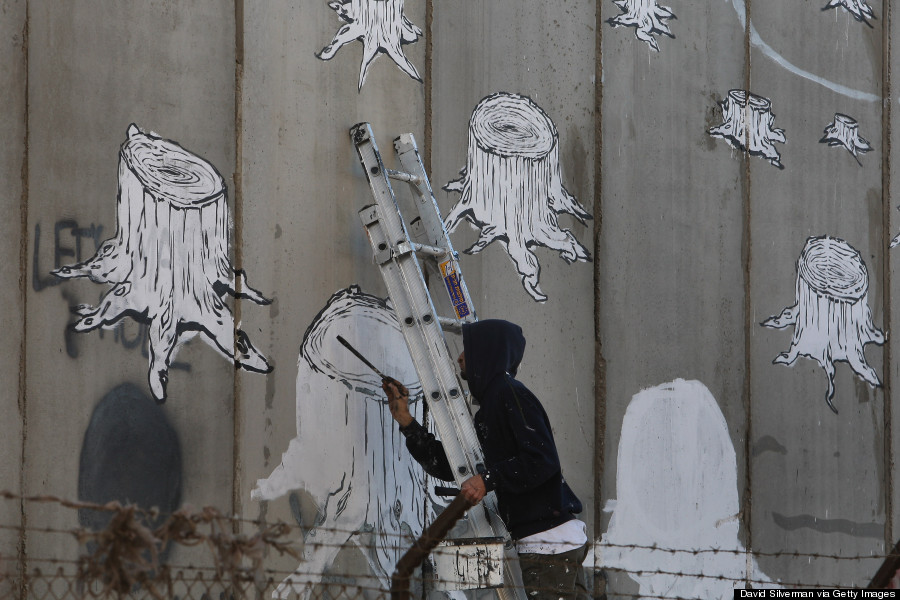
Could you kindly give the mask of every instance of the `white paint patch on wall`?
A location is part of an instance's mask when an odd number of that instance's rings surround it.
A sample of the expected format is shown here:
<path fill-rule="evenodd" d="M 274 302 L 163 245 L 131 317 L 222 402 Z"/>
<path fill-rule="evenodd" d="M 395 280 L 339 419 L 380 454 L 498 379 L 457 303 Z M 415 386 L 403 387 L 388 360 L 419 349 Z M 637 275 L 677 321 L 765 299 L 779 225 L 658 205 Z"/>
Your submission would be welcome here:
<path fill-rule="evenodd" d="M 297 436 L 292 440 L 279 465 L 267 479 L 259 480 L 250 497 L 259 500 L 273 500 L 300 489 L 310 494 L 316 503 L 321 517 L 305 537 L 304 562 L 276 589 L 275 597 L 307 597 L 345 545 L 359 547 L 384 590 L 390 587 L 390 576 L 403 551 L 423 529 L 426 494 L 424 472 L 406 450 L 402 435 L 391 417 L 382 391 L 380 379 L 335 339 L 340 334 L 386 374 L 404 383 L 414 396 L 422 391 L 393 310 L 382 300 L 353 287 L 335 293 L 306 331 L 299 356 L 296 389 Z M 412 412 L 421 422 L 422 400 L 413 401 Z"/>
<path fill-rule="evenodd" d="M 626 410 L 618 450 L 616 481 L 617 499 L 609 501 L 607 508 L 614 511 L 607 530 L 596 548 L 599 566 L 624 571 L 640 585 L 640 595 L 652 597 L 716 598 L 731 599 L 733 589 L 750 579 L 755 587 L 776 587 L 747 554 L 738 538 L 739 527 L 736 458 L 726 421 L 710 391 L 700 381 L 678 380 L 641 391 L 633 397 Z"/>

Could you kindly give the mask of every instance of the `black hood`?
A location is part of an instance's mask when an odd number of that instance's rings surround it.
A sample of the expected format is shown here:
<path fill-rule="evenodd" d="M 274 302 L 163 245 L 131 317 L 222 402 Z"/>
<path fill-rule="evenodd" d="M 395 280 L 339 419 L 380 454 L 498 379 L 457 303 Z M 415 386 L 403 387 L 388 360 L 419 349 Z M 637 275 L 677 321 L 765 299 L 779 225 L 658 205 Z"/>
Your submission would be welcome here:
<path fill-rule="evenodd" d="M 507 373 L 514 377 L 522 359 L 526 343 L 520 326 L 504 320 L 485 320 L 462 325 L 463 349 L 465 354 L 466 376 L 470 391 L 477 399 L 482 400 L 483 393 L 491 382 L 499 375 Z"/>

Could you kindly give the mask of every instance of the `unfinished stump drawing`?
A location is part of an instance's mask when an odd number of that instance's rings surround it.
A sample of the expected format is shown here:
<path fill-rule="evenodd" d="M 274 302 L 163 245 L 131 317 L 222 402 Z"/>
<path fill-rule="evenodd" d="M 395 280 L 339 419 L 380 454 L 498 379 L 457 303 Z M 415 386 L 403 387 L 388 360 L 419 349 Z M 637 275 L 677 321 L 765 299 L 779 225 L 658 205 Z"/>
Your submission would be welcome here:
<path fill-rule="evenodd" d="M 241 329 L 235 330 L 234 316 L 223 300 L 226 294 L 264 304 L 271 302 L 247 284 L 243 272 L 232 267 L 228 253 L 228 217 L 227 190 L 223 178 L 210 163 L 173 142 L 141 131 L 132 123 L 119 153 L 116 235 L 101 244 L 96 255 L 86 261 L 55 270 L 54 274 L 63 278 L 87 277 L 95 282 L 113 284 L 97 306 L 83 305 L 72 308 L 79 317 L 73 327 L 78 332 L 111 327 L 127 315 L 149 324 L 149 385 L 157 402 L 165 401 L 169 365 L 177 353 L 178 346 L 200 332 L 211 345 L 239 367 L 256 372 L 269 372 L 272 368 Z"/>
<path fill-rule="evenodd" d="M 830 0 L 827 5 L 822 8 L 823 11 L 840 7 L 850 13 L 856 21 L 864 23 L 870 27 L 872 26 L 868 19 L 876 19 L 874 11 L 866 0 Z"/>
<path fill-rule="evenodd" d="M 555 125 L 541 108 L 526 96 L 500 92 L 484 98 L 475 108 L 469 121 L 467 161 L 459 179 L 450 182 L 442 189 L 462 194 L 461 198 L 445 218 L 445 225 L 451 233 L 464 218 L 480 231 L 480 238 L 464 252 L 471 254 L 479 252 L 496 240 L 501 242 L 512 260 L 528 294 L 538 302 L 547 300 L 539 285 L 540 264 L 531 247 L 538 245 L 556 250 L 567 263 L 592 260 L 588 250 L 576 240 L 571 231 L 559 226 L 558 214 L 569 213 L 583 224 L 593 217 L 561 184 L 558 136 Z"/>
<path fill-rule="evenodd" d="M 612 0 L 623 13 L 606 21 L 614 28 L 623 26 L 635 28 L 635 37 L 646 43 L 655 51 L 660 51 L 655 35 L 665 35 L 671 38 L 676 38 L 665 21 L 677 18 L 669 7 L 657 5 L 657 0 Z"/>
<path fill-rule="evenodd" d="M 780 169 L 784 168 L 774 142 L 786 143 L 784 130 L 773 127 L 774 115 L 771 111 L 771 100 L 741 89 L 732 89 L 720 104 L 723 112 L 723 124 L 708 130 L 709 135 L 724 139 L 735 149 L 766 158 L 773 165 Z"/>
<path fill-rule="evenodd" d="M 824 129 L 824 136 L 820 139 L 820 143 L 826 143 L 831 147 L 843 147 L 849 151 L 860 165 L 859 154 L 865 153 L 871 151 L 872 147 L 866 139 L 861 137 L 859 133 L 859 125 L 857 121 L 851 117 L 840 113 L 836 113 L 833 122 Z"/>
<path fill-rule="evenodd" d="M 846 361 L 856 374 L 872 386 L 880 387 L 881 383 L 874 369 L 867 364 L 864 352 L 865 344 L 885 344 L 885 334 L 874 326 L 868 303 L 868 272 L 859 252 L 843 240 L 827 236 L 808 238 L 797 264 L 796 303 L 784 309 L 780 315 L 771 317 L 760 324 L 765 327 L 780 329 L 793 324 L 794 331 L 790 349 L 774 358 L 773 364 L 792 365 L 798 356 L 805 356 L 814 360 L 824 369 L 828 378 L 828 385 L 825 400 L 833 412 L 838 412 L 833 403 L 834 387 L 835 361 Z"/>
<path fill-rule="evenodd" d="M 362 88 L 370 65 L 381 52 L 390 56 L 400 69 L 416 81 L 422 81 L 415 67 L 403 53 L 401 45 L 416 42 L 422 34 L 421 30 L 409 21 L 404 12 L 404 0 L 346 0 L 328 2 L 330 6 L 346 24 L 339 29 L 330 43 L 315 55 L 322 60 L 331 60 L 344 45 L 359 39 L 363 46 L 363 52 L 358 83 L 358 91 Z"/>

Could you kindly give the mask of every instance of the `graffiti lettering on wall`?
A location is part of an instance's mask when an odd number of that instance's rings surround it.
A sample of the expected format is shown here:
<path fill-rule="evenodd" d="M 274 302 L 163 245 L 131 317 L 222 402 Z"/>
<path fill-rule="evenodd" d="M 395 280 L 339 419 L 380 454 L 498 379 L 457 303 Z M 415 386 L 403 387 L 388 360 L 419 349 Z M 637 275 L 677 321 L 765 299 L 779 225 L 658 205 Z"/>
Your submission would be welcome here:
<path fill-rule="evenodd" d="M 63 260 L 69 257 L 80 263 L 87 252 L 94 252 L 99 248 L 105 226 L 92 223 L 87 226 L 81 226 L 76 219 L 59 219 L 54 225 L 53 266 L 57 269 L 61 267 Z M 126 322 L 120 320 L 114 327 L 110 340 L 127 350 L 139 349 L 143 356 L 148 358 L 149 329 L 146 323 L 138 322 L 132 327 L 126 327 Z M 34 243 L 32 277 L 32 287 L 35 292 L 41 292 L 48 288 L 61 284 L 65 280 L 52 276 L 41 276 L 50 269 L 42 264 L 41 246 L 42 228 L 40 223 L 36 223 L 34 229 Z M 74 329 L 67 325 L 63 330 L 63 334 L 66 352 L 70 358 L 79 358 L 79 349 Z M 173 360 L 169 368 L 174 369 L 190 370 L 190 364 Z M 107 337 L 102 329 L 98 329 L 101 340 Z M 63 296 L 69 297 L 64 291 Z M 89 250 L 84 246 L 90 246 Z"/>
<path fill-rule="evenodd" d="M 678 380 L 641 391 L 632 398 L 625 412 L 618 449 L 616 479 L 616 499 L 609 500 L 605 510 L 613 513 L 599 544 L 599 566 L 624 570 L 639 584 L 641 597 L 716 598 L 731 597 L 732 590 L 750 580 L 754 588 L 780 587 L 761 571 L 752 556 L 747 554 L 738 537 L 740 523 L 735 452 L 724 416 L 709 390 L 700 381 Z"/>
<path fill-rule="evenodd" d="M 822 8 L 823 11 L 840 7 L 852 15 L 857 21 L 862 22 L 871 27 L 870 19 L 876 19 L 874 11 L 866 0 L 830 0 L 827 5 Z"/>
<path fill-rule="evenodd" d="M 612 0 L 623 13 L 606 21 L 615 28 L 623 26 L 635 28 L 635 37 L 646 43 L 655 51 L 660 51 L 655 35 L 665 35 L 671 38 L 676 38 L 665 21 L 677 18 L 669 7 L 657 5 L 657 0 Z"/>
<path fill-rule="evenodd" d="M 123 384 L 108 392 L 95 407 L 85 433 L 79 462 L 78 497 L 82 501 L 100 504 L 117 501 L 123 504 L 135 504 L 148 511 L 155 508 L 160 514 L 146 524 L 155 528 L 180 506 L 182 490 L 182 459 L 178 436 L 162 409 L 134 384 Z M 113 513 L 79 508 L 79 521 L 82 526 L 95 530 L 103 530 Z"/>
<path fill-rule="evenodd" d="M 884 344 L 886 335 L 873 324 L 867 296 L 869 283 L 867 269 L 858 251 L 843 240 L 827 236 L 808 238 L 798 260 L 795 304 L 784 309 L 781 314 L 768 318 L 761 326 L 780 329 L 793 325 L 794 331 L 790 349 L 780 354 L 773 360 L 773 364 L 793 365 L 799 355 L 816 361 L 826 372 L 828 384 L 825 400 L 833 412 L 838 412 L 832 401 L 834 394 L 835 361 L 846 361 L 856 374 L 872 386 L 880 387 L 881 383 L 874 369 L 867 364 L 863 348 L 869 343 Z"/>
<path fill-rule="evenodd" d="M 296 388 L 297 436 L 292 440 L 279 465 L 267 479 L 260 480 L 250 496 L 261 501 L 289 496 L 293 490 L 304 489 L 317 503 L 319 516 L 314 528 L 307 532 L 304 561 L 295 575 L 284 580 L 274 596 L 287 597 L 295 593 L 308 595 L 312 587 L 306 585 L 310 574 L 323 575 L 344 545 L 356 546 L 364 553 L 371 569 L 386 590 L 401 551 L 423 527 L 426 475 L 405 450 L 403 440 L 389 413 L 378 376 L 374 374 L 335 339 L 341 335 L 387 374 L 405 383 L 414 399 L 414 414 L 421 419 L 421 388 L 393 310 L 382 299 L 363 293 L 357 285 L 335 293 L 307 329 L 300 350 Z M 375 543 L 368 547 L 360 537 L 371 535 Z M 327 452 L 327 462 L 316 458 Z"/>
<path fill-rule="evenodd" d="M 842 147 L 848 150 L 860 165 L 859 154 L 865 153 L 871 151 L 872 147 L 866 139 L 861 137 L 859 133 L 859 125 L 857 121 L 851 117 L 840 113 L 836 113 L 833 122 L 824 129 L 824 136 L 820 139 L 820 143 L 826 143 L 831 147 Z"/>
<path fill-rule="evenodd" d="M 330 1 L 329 5 L 346 24 L 339 29 L 330 43 L 315 56 L 323 60 L 331 60 L 343 46 L 355 40 L 362 41 L 363 52 L 358 83 L 358 91 L 363 87 L 369 67 L 379 54 L 386 53 L 402 71 L 417 81 L 422 81 L 415 67 L 403 53 L 402 45 L 416 42 L 423 32 L 407 18 L 404 12 L 404 0 L 346 0 L 342 1 Z"/>
<path fill-rule="evenodd" d="M 244 273 L 232 267 L 228 254 L 228 218 L 227 191 L 223 178 L 210 163 L 173 142 L 143 132 L 131 124 L 119 155 L 116 235 L 100 244 L 94 257 L 52 271 L 60 278 L 88 277 L 93 282 L 113 285 L 97 306 L 79 305 L 73 309 L 80 317 L 73 326 L 78 333 L 112 327 L 127 316 L 148 324 L 150 361 L 149 384 L 155 400 L 165 402 L 168 371 L 180 345 L 200 332 L 205 340 L 238 367 L 257 372 L 271 372 L 270 364 L 252 345 L 247 335 L 235 326 L 233 315 L 223 300 L 226 294 L 264 304 L 271 302 L 247 284 Z"/>
<path fill-rule="evenodd" d="M 709 136 L 725 139 L 733 149 L 748 152 L 752 155 L 764 157 L 773 165 L 780 169 L 784 168 L 774 142 L 786 143 L 784 130 L 773 127 L 775 117 L 771 109 L 771 100 L 741 89 L 732 89 L 720 103 L 723 113 L 724 122 L 720 125 L 709 129 Z"/>
<path fill-rule="evenodd" d="M 479 239 L 464 252 L 471 254 L 479 252 L 496 240 L 502 243 L 513 262 L 527 293 L 539 303 L 548 299 L 539 286 L 540 265 L 531 247 L 538 245 L 557 250 L 564 262 L 591 261 L 590 253 L 574 236 L 570 230 L 559 227 L 558 214 L 569 213 L 583 224 L 593 216 L 562 186 L 557 129 L 548 115 L 527 96 L 500 92 L 484 98 L 475 108 L 469 121 L 467 161 L 458 178 L 444 186 L 443 190 L 461 193 L 461 198 L 445 218 L 445 226 L 450 233 L 465 219 L 480 231 Z"/>

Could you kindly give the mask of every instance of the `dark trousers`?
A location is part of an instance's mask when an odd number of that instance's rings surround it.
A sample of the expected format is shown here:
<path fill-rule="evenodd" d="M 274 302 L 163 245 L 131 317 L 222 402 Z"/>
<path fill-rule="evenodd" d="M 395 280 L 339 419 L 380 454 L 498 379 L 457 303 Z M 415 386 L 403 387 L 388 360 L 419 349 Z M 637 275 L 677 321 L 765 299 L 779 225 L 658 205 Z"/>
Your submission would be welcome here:
<path fill-rule="evenodd" d="M 586 578 L 582 564 L 587 554 L 588 546 L 586 545 L 560 554 L 537 554 L 523 553 L 518 555 L 526 594 L 530 600 L 588 600 L 590 596 L 586 587 Z"/>

